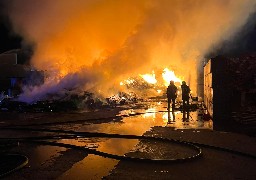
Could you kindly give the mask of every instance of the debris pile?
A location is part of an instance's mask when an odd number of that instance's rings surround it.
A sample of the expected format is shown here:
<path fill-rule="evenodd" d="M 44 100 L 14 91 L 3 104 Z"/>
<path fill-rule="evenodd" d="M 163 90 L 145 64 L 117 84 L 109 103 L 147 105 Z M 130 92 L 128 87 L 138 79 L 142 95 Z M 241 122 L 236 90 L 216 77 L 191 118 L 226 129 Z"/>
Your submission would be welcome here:
<path fill-rule="evenodd" d="M 42 100 L 31 103 L 30 104 L 25 102 L 18 101 L 14 98 L 1 98 L 0 105 L 0 110 L 3 111 L 9 111 L 28 112 L 57 112 L 70 110 L 87 109 L 93 109 L 102 107 L 103 102 L 99 99 L 95 97 L 94 97 L 93 93 L 85 92 L 81 94 L 74 94 L 74 93 L 70 91 L 69 93 L 68 91 L 63 95 L 57 94 L 53 94 L 46 99 L 48 100 Z"/>
<path fill-rule="evenodd" d="M 146 81 L 141 77 L 133 77 L 135 78 L 130 78 L 122 82 L 121 81 L 122 86 L 125 86 L 128 91 L 130 91 L 134 92 L 142 97 L 148 97 L 152 96 L 153 97 L 158 96 L 162 96 L 162 94 L 164 94 L 166 87 L 163 82 L 158 82 L 154 84 L 152 84 Z"/>
<path fill-rule="evenodd" d="M 28 112 L 61 112 L 65 111 L 84 110 L 92 110 L 96 109 L 109 108 L 127 104 L 134 103 L 140 100 L 137 95 L 133 92 L 130 93 L 120 92 L 117 94 L 109 97 L 105 99 L 103 97 L 102 99 L 98 97 L 94 94 L 86 91 L 80 93 L 72 91 L 65 91 L 65 93 L 60 94 L 54 94 L 48 95 L 46 100 L 42 100 L 31 103 L 30 104 L 25 102 L 18 101 L 14 98 L 7 98 L 1 95 L 0 98 L 0 111 L 5 111 Z"/>
<path fill-rule="evenodd" d="M 118 94 L 111 96 L 107 98 L 106 99 L 107 103 L 111 106 L 122 105 L 126 104 L 133 103 L 137 102 L 138 98 L 136 94 L 134 92 L 128 93 L 130 94 L 123 92 L 119 92 Z"/>

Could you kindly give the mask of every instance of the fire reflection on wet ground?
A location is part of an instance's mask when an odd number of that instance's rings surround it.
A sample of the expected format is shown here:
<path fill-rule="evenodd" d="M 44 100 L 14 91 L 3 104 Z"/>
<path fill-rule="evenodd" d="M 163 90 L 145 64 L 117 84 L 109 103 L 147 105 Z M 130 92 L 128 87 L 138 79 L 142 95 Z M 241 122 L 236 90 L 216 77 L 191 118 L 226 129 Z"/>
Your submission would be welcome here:
<path fill-rule="evenodd" d="M 179 109 L 169 112 L 166 109 L 166 102 L 143 102 L 144 104 L 141 109 L 131 108 L 120 112 L 119 117 L 112 120 L 105 119 L 98 121 L 96 116 L 94 121 L 77 121 L 74 123 L 47 124 L 44 128 L 53 130 L 54 129 L 79 132 L 92 132 L 127 135 L 136 135 L 140 136 L 150 131 L 152 127 L 160 127 L 170 129 L 171 132 L 180 129 L 193 129 L 198 132 L 202 129 L 212 129 L 212 121 L 203 121 L 201 109 L 197 109 L 188 113 L 180 111 Z M 99 179 L 109 174 L 119 162 L 118 160 L 111 159 L 91 154 L 87 155 L 86 153 L 80 154 L 72 154 L 72 151 L 62 147 L 42 146 L 34 146 L 27 149 L 28 146 L 23 145 L 18 148 L 23 148 L 24 152 L 29 151 L 30 166 L 38 172 L 45 171 L 48 167 L 52 167 L 59 162 L 62 164 L 67 156 L 75 161 L 69 162 L 64 161 L 67 165 L 63 169 L 63 165 L 59 165 L 62 169 L 57 172 L 54 178 L 65 179 Z M 153 158 L 168 158 L 185 157 L 193 155 L 194 151 L 179 146 L 175 144 L 169 144 L 166 146 L 158 142 L 133 139 L 109 138 L 103 138 L 95 137 L 91 138 L 79 137 L 75 137 L 71 139 L 66 139 L 62 137 L 62 139 L 58 139 L 56 143 L 62 143 L 87 147 L 95 150 L 122 156 L 130 152 L 136 157 Z M 27 132 L 19 131 L 19 132 L 14 133 L 20 137 L 33 137 L 47 135 L 51 135 L 54 133 L 42 132 L 36 132 L 32 131 Z M 69 116 L 59 114 L 60 118 L 67 119 L 69 122 Z M 12 137 L 12 131 L 7 131 L 4 135 L 8 134 Z M 82 114 L 77 117 L 83 119 Z M 56 171 L 51 168 L 51 171 Z M 49 173 L 49 178 L 52 177 Z M 28 172 L 27 176 L 30 177 Z M 177 149 L 177 151 L 172 150 Z"/>
<path fill-rule="evenodd" d="M 213 125 L 212 121 L 203 121 L 201 111 L 202 110 L 198 109 L 192 112 L 183 112 L 179 110 L 175 110 L 174 112 L 170 112 L 166 111 L 165 103 L 151 103 L 147 109 L 132 109 L 121 111 L 119 115 L 123 117 L 122 121 L 116 122 L 96 124 L 84 124 L 76 125 L 76 131 L 96 132 L 116 134 L 125 134 L 142 135 L 152 127 L 157 126 L 170 128 L 170 130 L 183 129 L 198 129 L 195 131 L 199 132 L 199 129 L 212 129 Z M 119 161 L 94 155 L 89 155 L 81 161 L 77 163 L 69 170 L 62 175 L 59 179 L 69 179 L 77 177 L 82 177 L 86 179 L 96 178 L 97 179 L 109 174 L 109 171 L 113 169 Z M 81 145 L 99 150 L 105 152 L 114 154 L 123 155 L 130 151 L 134 151 L 134 148 L 139 144 L 139 140 L 118 139 L 100 138 L 91 138 L 87 139 L 83 138 L 72 140 L 59 140 L 62 142 L 81 146 Z M 61 127 L 65 129 L 73 128 L 71 126 L 67 127 Z M 147 146 L 147 150 L 150 150 L 149 146 Z M 165 153 L 167 151 L 165 147 L 164 149 Z"/>

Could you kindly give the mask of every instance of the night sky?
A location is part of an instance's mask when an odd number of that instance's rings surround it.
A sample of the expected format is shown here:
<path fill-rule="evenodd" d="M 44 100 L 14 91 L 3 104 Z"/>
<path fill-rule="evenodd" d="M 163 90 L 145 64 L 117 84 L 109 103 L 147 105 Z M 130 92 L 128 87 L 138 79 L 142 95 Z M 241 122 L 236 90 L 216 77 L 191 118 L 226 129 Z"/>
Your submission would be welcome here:
<path fill-rule="evenodd" d="M 0 53 L 7 51 L 11 49 L 21 48 L 21 44 L 22 38 L 17 35 L 12 34 L 9 30 L 8 24 L 7 26 L 4 22 L 5 21 L 1 21 L 0 26 L 0 37 L 1 41 L 0 46 Z"/>
<path fill-rule="evenodd" d="M 14 34 L 11 30 L 11 24 L 8 18 L 6 17 L 2 14 L 3 10 L 3 6 L 2 4 L 4 0 L 0 0 L 0 53 L 13 49 L 18 48 L 22 47 L 21 46 L 22 37 L 19 36 Z"/>

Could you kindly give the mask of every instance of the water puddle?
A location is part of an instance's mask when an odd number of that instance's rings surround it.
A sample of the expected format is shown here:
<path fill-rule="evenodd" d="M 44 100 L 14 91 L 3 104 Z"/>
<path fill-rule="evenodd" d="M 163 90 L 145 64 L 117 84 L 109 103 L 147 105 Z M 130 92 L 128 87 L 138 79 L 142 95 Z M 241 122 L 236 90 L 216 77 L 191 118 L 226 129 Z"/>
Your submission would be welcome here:
<path fill-rule="evenodd" d="M 152 127 L 155 126 L 164 126 L 165 122 L 158 120 L 153 119 L 150 117 L 143 117 L 143 115 L 138 115 L 140 116 L 125 117 L 121 122 L 111 123 L 94 124 L 82 126 L 76 131 L 97 132 L 116 134 L 125 134 L 142 135 Z M 62 175 L 59 179 L 71 179 L 75 177 L 83 177 L 80 179 L 99 179 L 104 176 L 108 175 L 109 171 L 113 169 L 118 162 L 117 160 L 110 159 L 94 155 L 89 155 L 81 161 L 77 163 L 69 170 Z M 124 155 L 134 148 L 136 144 L 140 141 L 135 139 L 128 140 L 130 139 L 102 138 L 92 138 L 92 142 L 89 144 L 94 145 L 98 151 L 100 151 L 120 155 Z M 84 144 L 83 140 L 78 141 L 76 140 L 61 140 L 67 143 L 77 145 L 84 145 L 88 146 L 88 141 Z"/>
<path fill-rule="evenodd" d="M 58 157 L 62 151 L 66 151 L 66 148 L 61 147 L 47 146 L 37 146 L 33 151 L 33 153 L 31 155 L 32 158 L 29 159 L 29 163 L 32 165 L 40 164 L 41 165 L 46 165 L 52 163 L 52 161 L 53 159 Z"/>
<path fill-rule="evenodd" d="M 121 120 L 111 121 L 101 121 L 96 123 L 90 122 L 84 122 L 72 124 L 53 125 L 49 128 L 56 129 L 70 130 L 80 132 L 95 132 L 112 134 L 131 135 L 142 135 L 153 127 L 158 126 L 170 128 L 170 130 L 185 129 L 193 129 L 197 132 L 200 132 L 200 129 L 212 129 L 213 125 L 212 121 L 202 121 L 202 114 L 201 110 L 197 110 L 190 112 L 183 112 L 179 110 L 168 112 L 166 109 L 166 104 L 162 102 L 157 102 L 153 103 L 147 103 L 147 109 L 132 109 L 121 111 L 118 116 L 123 118 Z M 145 155 L 144 151 L 148 154 L 147 158 L 155 157 L 160 158 L 164 156 L 171 158 L 178 156 L 183 157 L 194 153 L 192 150 L 191 153 L 187 151 L 182 152 L 182 147 L 176 146 L 169 147 L 161 146 L 162 148 L 160 152 L 159 146 L 153 142 L 143 143 L 136 139 L 106 138 L 92 137 L 94 138 L 83 138 L 67 139 L 58 140 L 57 142 L 79 146 L 83 146 L 100 151 L 112 154 L 120 155 L 124 155 L 130 152 L 143 157 Z M 119 161 L 91 154 L 90 154 L 82 160 L 74 164 L 71 168 L 61 175 L 58 179 L 100 179 L 103 177 L 108 175 L 111 170 L 115 168 Z M 49 163 L 58 157 L 61 151 L 65 151 L 66 148 L 43 146 L 39 146 L 33 151 L 33 156 L 36 162 L 43 163 Z M 169 149 L 173 149 L 175 147 L 180 154 L 170 154 Z M 161 154 L 157 154 L 158 151 Z"/>
<path fill-rule="evenodd" d="M 114 122 L 97 124 L 89 124 L 80 125 L 79 128 L 77 127 L 76 131 L 95 132 L 107 133 L 116 134 L 123 134 L 142 135 L 152 127 L 156 126 L 169 127 L 173 129 L 212 129 L 212 121 L 202 121 L 202 117 L 199 110 L 192 112 L 180 112 L 182 111 L 167 112 L 165 107 L 161 104 L 156 104 L 156 106 L 152 106 L 147 109 L 132 109 L 121 111 L 119 116 L 123 117 L 122 121 L 118 122 Z M 62 175 L 59 179 L 71 179 L 79 177 L 82 179 L 99 179 L 103 177 L 108 175 L 110 170 L 111 170 L 117 165 L 118 161 L 94 155 L 89 155 L 81 161 L 77 163 L 69 170 Z M 89 138 L 91 139 L 67 140 L 60 140 L 63 142 L 76 145 L 82 145 L 93 148 L 98 149 L 96 150 L 119 155 L 123 155 L 133 150 L 139 144 L 139 140 L 118 139 L 100 138 Z"/>

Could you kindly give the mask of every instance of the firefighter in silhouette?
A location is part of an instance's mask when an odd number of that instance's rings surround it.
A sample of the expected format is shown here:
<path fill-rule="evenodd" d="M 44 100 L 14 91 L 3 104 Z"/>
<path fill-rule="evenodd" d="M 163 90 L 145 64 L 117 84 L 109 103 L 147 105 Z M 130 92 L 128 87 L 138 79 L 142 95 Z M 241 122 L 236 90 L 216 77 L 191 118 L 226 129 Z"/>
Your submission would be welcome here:
<path fill-rule="evenodd" d="M 189 101 L 190 89 L 188 85 L 187 86 L 185 81 L 182 81 L 181 89 L 182 91 L 182 95 L 183 105 L 183 109 L 186 108 L 190 107 L 189 106 Z"/>
<path fill-rule="evenodd" d="M 168 106 L 168 111 L 170 111 L 170 105 L 172 102 L 172 109 L 174 109 L 175 105 L 175 100 L 177 97 L 177 88 L 174 84 L 174 81 L 170 81 L 170 83 L 167 89 Z"/>

